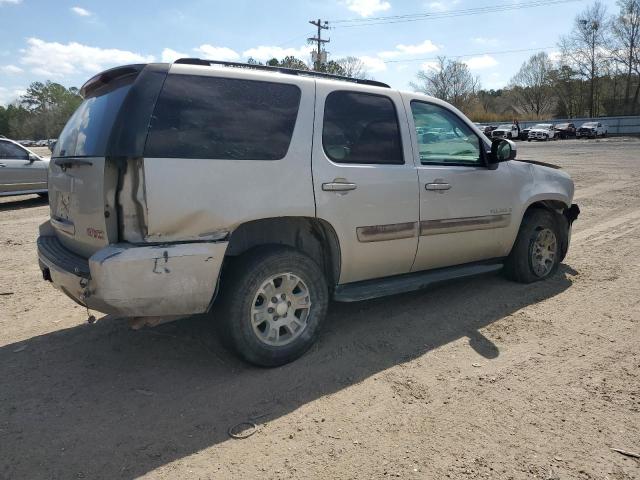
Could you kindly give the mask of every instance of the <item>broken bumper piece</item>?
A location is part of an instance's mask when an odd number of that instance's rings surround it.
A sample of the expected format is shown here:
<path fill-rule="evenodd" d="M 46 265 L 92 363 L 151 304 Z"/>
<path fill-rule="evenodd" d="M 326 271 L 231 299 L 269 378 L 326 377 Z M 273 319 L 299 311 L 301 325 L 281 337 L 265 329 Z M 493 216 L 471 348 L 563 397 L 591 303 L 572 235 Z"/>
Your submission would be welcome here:
<path fill-rule="evenodd" d="M 173 244 L 157 246 L 136 246 L 128 244 L 114 244 L 97 252 L 87 260 L 77 256 L 68 250 L 54 237 L 39 237 L 38 242 L 38 255 L 43 277 L 78 303 L 94 310 L 126 317 L 144 317 L 177 315 L 182 316 L 206 312 L 213 298 L 222 262 L 228 242 L 210 242 Z"/>

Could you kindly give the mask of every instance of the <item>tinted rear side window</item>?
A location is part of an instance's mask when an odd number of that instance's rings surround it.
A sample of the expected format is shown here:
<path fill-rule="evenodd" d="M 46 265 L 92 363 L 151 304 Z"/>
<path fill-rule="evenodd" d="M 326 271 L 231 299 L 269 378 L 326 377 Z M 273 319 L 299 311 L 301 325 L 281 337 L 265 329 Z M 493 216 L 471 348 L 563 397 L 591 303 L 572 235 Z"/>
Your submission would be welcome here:
<path fill-rule="evenodd" d="M 287 154 L 296 121 L 301 94 L 300 89 L 294 85 L 258 81 L 187 75 L 169 75 L 158 100 L 152 119 L 145 150 L 145 157 L 195 158 L 245 160 L 279 160 Z"/>
<path fill-rule="evenodd" d="M 404 164 L 399 126 L 395 107 L 391 99 L 385 96 L 354 92 L 342 91 L 331 92 L 327 98 L 325 104 L 323 130 L 323 146 L 328 157 L 338 163 L 379 164 Z"/>

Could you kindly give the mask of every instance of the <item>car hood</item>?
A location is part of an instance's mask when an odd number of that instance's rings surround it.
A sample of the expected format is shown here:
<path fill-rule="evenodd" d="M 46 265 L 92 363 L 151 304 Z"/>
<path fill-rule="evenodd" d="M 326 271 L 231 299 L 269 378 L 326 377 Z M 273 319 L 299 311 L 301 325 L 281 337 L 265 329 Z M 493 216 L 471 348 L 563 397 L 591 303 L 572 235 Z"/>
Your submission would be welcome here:
<path fill-rule="evenodd" d="M 530 133 L 532 132 L 536 132 L 549 133 L 549 130 L 545 129 L 538 129 L 530 128 L 532 129 L 528 129 Z"/>

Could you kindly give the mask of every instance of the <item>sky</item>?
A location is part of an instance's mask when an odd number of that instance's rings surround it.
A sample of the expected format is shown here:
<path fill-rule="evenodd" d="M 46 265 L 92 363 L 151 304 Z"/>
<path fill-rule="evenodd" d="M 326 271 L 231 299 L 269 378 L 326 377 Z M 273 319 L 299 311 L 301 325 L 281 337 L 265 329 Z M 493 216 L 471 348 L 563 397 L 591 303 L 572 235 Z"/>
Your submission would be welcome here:
<path fill-rule="evenodd" d="M 325 46 L 331 60 L 351 55 L 360 57 L 366 65 L 369 76 L 399 89 L 409 90 L 418 70 L 431 68 L 437 56 L 441 55 L 465 61 L 474 74 L 479 76 L 483 89 L 503 88 L 528 57 L 541 49 L 556 57 L 558 38 L 571 30 L 575 16 L 589 5 L 588 0 L 577 0 L 555 5 L 531 6 L 541 0 L 289 0 L 179 0 L 108 0 L 0 0 L 0 105 L 6 105 L 24 92 L 31 82 L 51 80 L 67 86 L 80 86 L 91 76 L 110 67 L 132 63 L 171 61 L 182 56 L 244 62 L 249 56 L 261 61 L 292 54 L 309 62 L 311 48 L 305 40 L 315 33 L 309 19 L 327 20 L 331 28 L 322 34 L 331 41 Z M 389 23 L 374 18 L 414 14 L 432 14 L 418 21 Z M 609 13 L 616 11 L 615 0 L 604 0 Z M 466 9 L 474 9 L 473 15 L 457 15 Z"/>

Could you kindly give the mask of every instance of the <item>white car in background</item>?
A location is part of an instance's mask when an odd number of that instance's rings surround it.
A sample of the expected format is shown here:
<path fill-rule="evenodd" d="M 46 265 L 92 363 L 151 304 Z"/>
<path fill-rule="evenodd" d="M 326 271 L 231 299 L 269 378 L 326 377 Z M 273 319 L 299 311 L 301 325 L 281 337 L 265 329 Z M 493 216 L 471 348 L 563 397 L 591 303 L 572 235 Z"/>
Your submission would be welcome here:
<path fill-rule="evenodd" d="M 552 124 L 537 124 L 532 127 L 529 131 L 528 136 L 528 141 L 535 140 L 539 140 L 546 141 L 550 139 L 556 139 L 556 132 Z"/>
<path fill-rule="evenodd" d="M 604 137 L 608 134 L 608 127 L 600 122 L 586 122 L 579 127 L 576 132 L 576 137 L 579 138 L 581 137 L 596 138 L 599 136 Z"/>
<path fill-rule="evenodd" d="M 0 196 L 35 194 L 46 196 L 48 189 L 48 178 L 49 158 L 41 157 L 28 149 L 24 147 L 17 142 L 4 138 L 0 138 Z"/>
<path fill-rule="evenodd" d="M 502 124 L 496 129 L 491 132 L 491 137 L 495 139 L 498 138 L 504 138 L 509 139 L 518 138 L 519 134 L 518 129 L 515 124 Z"/>

